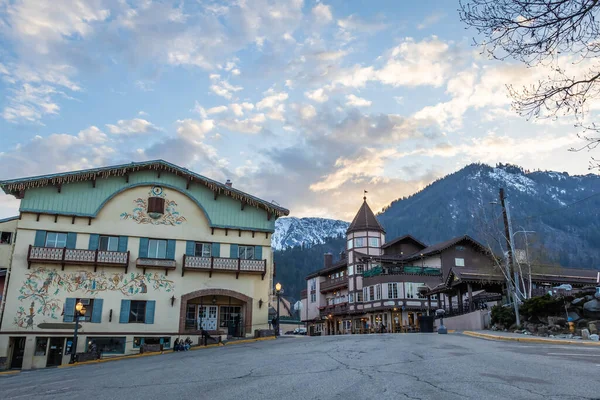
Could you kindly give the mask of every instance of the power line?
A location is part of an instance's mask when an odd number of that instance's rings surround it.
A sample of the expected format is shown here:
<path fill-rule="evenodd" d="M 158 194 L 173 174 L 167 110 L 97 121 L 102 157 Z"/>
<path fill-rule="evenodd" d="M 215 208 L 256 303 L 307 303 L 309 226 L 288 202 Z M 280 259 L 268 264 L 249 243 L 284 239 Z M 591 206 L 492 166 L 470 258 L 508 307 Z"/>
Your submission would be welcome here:
<path fill-rule="evenodd" d="M 600 195 L 600 192 L 598 192 L 586 197 L 578 200 L 574 202 L 553 210 L 548 211 L 537 215 L 522 217 L 518 218 L 514 218 L 514 220 L 521 220 L 534 219 L 543 216 L 558 212 L 580 203 L 589 199 L 596 196 Z"/>

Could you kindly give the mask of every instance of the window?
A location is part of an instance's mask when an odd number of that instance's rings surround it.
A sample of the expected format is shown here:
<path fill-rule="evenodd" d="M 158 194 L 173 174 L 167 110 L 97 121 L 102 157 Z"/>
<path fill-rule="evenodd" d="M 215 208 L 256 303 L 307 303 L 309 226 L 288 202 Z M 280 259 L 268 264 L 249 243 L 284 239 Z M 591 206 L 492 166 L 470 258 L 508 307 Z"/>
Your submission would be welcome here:
<path fill-rule="evenodd" d="M 131 301 L 130 306 L 129 323 L 145 323 L 146 301 Z"/>
<path fill-rule="evenodd" d="M 36 340 L 36 344 L 34 356 L 45 356 L 46 354 L 48 339 L 47 337 L 37 337 Z"/>
<path fill-rule="evenodd" d="M 349 293 L 348 297 L 349 301 L 349 303 L 354 303 L 354 295 L 353 293 Z"/>
<path fill-rule="evenodd" d="M 196 305 L 194 304 L 188 304 L 187 307 L 186 314 L 185 329 L 195 329 L 196 327 Z"/>
<path fill-rule="evenodd" d="M 388 283 L 388 298 L 393 299 L 397 299 L 398 297 L 398 288 L 397 283 Z"/>
<path fill-rule="evenodd" d="M 125 337 L 88 337 L 88 344 L 95 343 L 97 347 L 98 351 L 104 354 L 125 354 Z"/>
<path fill-rule="evenodd" d="M 312 278 L 310 281 L 310 290 L 312 291 L 316 290 L 316 278 Z"/>
<path fill-rule="evenodd" d="M 210 257 L 212 253 L 211 252 L 211 244 L 209 243 L 204 243 L 196 242 L 195 245 L 195 256 L 204 257 Z"/>
<path fill-rule="evenodd" d="M 241 324 L 241 306 L 220 306 L 219 327 L 228 327 L 231 322 L 235 327 L 236 323 L 239 325 Z"/>
<path fill-rule="evenodd" d="M 239 258 L 242 259 L 254 259 L 254 246 L 239 246 Z"/>
<path fill-rule="evenodd" d="M 164 198 L 156 197 L 151 197 L 148 199 L 148 203 L 147 212 L 150 213 L 157 213 L 161 214 L 164 213 L 165 204 L 165 200 Z"/>
<path fill-rule="evenodd" d="M 382 289 L 381 284 L 377 284 L 376 287 L 376 295 L 375 299 L 377 300 L 381 300 L 382 294 Z"/>
<path fill-rule="evenodd" d="M 12 232 L 0 232 L 0 244 L 11 244 L 12 234 Z"/>
<path fill-rule="evenodd" d="M 375 237 L 371 237 L 370 239 L 369 237 L 369 246 L 372 247 L 379 247 L 379 238 Z"/>
<path fill-rule="evenodd" d="M 315 303 L 316 301 L 316 293 L 311 293 L 310 297 L 311 301 L 311 303 Z"/>
<path fill-rule="evenodd" d="M 118 251 L 118 242 L 119 238 L 115 236 L 100 236 L 99 239 L 99 248 L 97 248 L 101 251 Z"/>
<path fill-rule="evenodd" d="M 465 266 L 464 259 L 465 258 L 455 258 L 455 266 L 456 266 L 459 267 L 457 266 L 463 267 Z"/>
<path fill-rule="evenodd" d="M 347 249 L 349 250 L 353 248 L 353 242 L 352 240 L 348 240 L 347 243 Z"/>
<path fill-rule="evenodd" d="M 167 240 L 149 239 L 148 244 L 148 258 L 162 259 L 166 259 L 167 245 Z"/>
<path fill-rule="evenodd" d="M 456 246 L 455 249 L 457 251 L 464 251 L 465 249 L 465 247 L 463 246 Z"/>
<path fill-rule="evenodd" d="M 66 247 L 67 239 L 67 233 L 53 232 L 48 232 L 46 236 L 45 248 L 46 247 L 57 248 L 61 248 Z"/>
<path fill-rule="evenodd" d="M 357 292 L 356 295 L 356 302 L 358 303 L 363 302 L 363 293 L 359 292 Z"/>
<path fill-rule="evenodd" d="M 364 265 L 360 264 L 356 265 L 356 273 L 358 274 L 362 274 L 364 271 Z"/>
<path fill-rule="evenodd" d="M 415 298 L 416 291 L 413 289 L 415 289 L 412 283 L 405 283 L 405 297 L 408 298 L 412 299 Z"/>
<path fill-rule="evenodd" d="M 354 241 L 354 247 L 365 247 L 365 238 L 355 238 Z"/>
<path fill-rule="evenodd" d="M 372 301 L 375 299 L 375 287 L 373 286 L 369 286 L 369 300 Z"/>
<path fill-rule="evenodd" d="M 138 348 L 142 345 L 152 345 L 159 344 L 163 345 L 163 348 L 170 348 L 170 344 L 171 338 L 169 337 L 134 337 L 133 344 L 133 348 Z"/>

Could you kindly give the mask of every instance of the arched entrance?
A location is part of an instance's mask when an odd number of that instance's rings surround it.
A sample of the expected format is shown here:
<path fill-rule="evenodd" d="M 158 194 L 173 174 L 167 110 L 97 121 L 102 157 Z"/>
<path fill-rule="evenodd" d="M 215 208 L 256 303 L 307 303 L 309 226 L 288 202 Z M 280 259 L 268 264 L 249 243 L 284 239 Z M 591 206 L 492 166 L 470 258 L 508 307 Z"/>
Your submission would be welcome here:
<path fill-rule="evenodd" d="M 203 289 L 183 295 L 181 299 L 179 326 L 179 334 L 199 334 L 201 328 L 208 331 L 212 335 L 218 335 L 225 334 L 233 336 L 244 336 L 252 331 L 252 313 L 253 299 L 241 293 L 226 289 Z"/>

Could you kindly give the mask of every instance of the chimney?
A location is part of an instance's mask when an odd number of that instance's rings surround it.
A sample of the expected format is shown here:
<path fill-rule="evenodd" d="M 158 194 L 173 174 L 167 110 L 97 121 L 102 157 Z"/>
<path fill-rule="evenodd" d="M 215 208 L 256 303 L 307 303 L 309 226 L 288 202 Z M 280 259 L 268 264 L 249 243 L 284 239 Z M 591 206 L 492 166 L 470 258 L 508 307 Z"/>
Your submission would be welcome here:
<path fill-rule="evenodd" d="M 224 184 L 227 186 L 231 188 L 232 187 L 232 183 L 230 179 L 227 179 L 226 183 Z"/>
<path fill-rule="evenodd" d="M 331 253 L 325 253 L 324 256 L 324 268 L 328 268 L 328 267 L 332 266 L 333 256 Z"/>

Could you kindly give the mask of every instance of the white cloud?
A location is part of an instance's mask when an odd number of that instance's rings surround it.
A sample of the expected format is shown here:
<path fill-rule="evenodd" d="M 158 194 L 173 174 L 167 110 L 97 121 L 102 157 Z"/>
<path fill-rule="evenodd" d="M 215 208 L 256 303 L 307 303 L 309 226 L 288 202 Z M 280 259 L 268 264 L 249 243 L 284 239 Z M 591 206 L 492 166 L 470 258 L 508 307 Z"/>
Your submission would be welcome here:
<path fill-rule="evenodd" d="M 299 108 L 301 118 L 305 120 L 309 120 L 315 117 L 316 115 L 316 110 L 314 106 L 310 105 L 306 105 Z"/>
<path fill-rule="evenodd" d="M 217 123 L 221 126 L 233 132 L 247 133 L 254 134 L 258 133 L 262 131 L 264 122 L 266 121 L 266 117 L 264 113 L 260 113 L 252 117 L 243 120 L 237 119 L 230 119 L 222 120 Z"/>
<path fill-rule="evenodd" d="M 177 132 L 179 136 L 189 141 L 198 143 L 203 141 L 207 133 L 213 130 L 215 126 L 214 120 L 204 120 L 200 121 L 191 119 L 187 119 L 183 120 L 177 120 Z"/>
<path fill-rule="evenodd" d="M 228 107 L 223 105 L 222 106 L 218 106 L 210 108 L 205 112 L 209 115 L 215 114 L 219 114 L 227 111 L 228 109 Z"/>
<path fill-rule="evenodd" d="M 386 28 L 388 26 L 386 24 L 380 21 L 366 21 L 355 15 L 352 15 L 346 18 L 339 19 L 337 23 L 339 27 L 345 30 L 352 31 L 371 32 L 375 32 Z"/>
<path fill-rule="evenodd" d="M 346 105 L 350 106 L 361 107 L 367 107 L 371 105 L 372 101 L 367 100 L 363 98 L 358 97 L 353 94 L 351 94 L 346 96 L 347 101 Z"/>
<path fill-rule="evenodd" d="M 245 102 L 240 104 L 236 103 L 233 103 L 229 105 L 229 107 L 233 112 L 236 116 L 243 116 L 245 111 L 253 110 L 254 109 L 254 105 L 253 104 L 248 102 Z"/>
<path fill-rule="evenodd" d="M 135 118 L 130 120 L 119 120 L 116 125 L 110 124 L 106 125 L 108 129 L 111 134 L 122 135 L 126 135 L 145 134 L 157 131 L 160 129 L 150 122 L 144 119 L 139 118 Z"/>
<path fill-rule="evenodd" d="M 312 91 L 305 92 L 305 96 L 311 100 L 315 101 L 316 102 L 322 103 L 326 102 L 329 98 L 327 94 L 325 93 L 325 89 L 323 88 L 319 88 L 321 89 L 316 89 Z"/>
<path fill-rule="evenodd" d="M 276 92 L 271 89 L 269 91 L 265 92 L 266 96 L 256 104 L 256 108 L 260 110 L 262 109 L 275 107 L 278 104 L 285 101 L 288 97 L 288 93 L 284 92 Z"/>
<path fill-rule="evenodd" d="M 316 20 L 321 23 L 326 23 L 331 22 L 333 18 L 331 10 L 331 7 L 322 3 L 319 3 L 312 9 L 312 13 Z"/>
<path fill-rule="evenodd" d="M 421 23 L 417 25 L 417 29 L 421 30 L 435 24 L 445 17 L 445 14 L 437 12 L 426 17 Z"/>
<path fill-rule="evenodd" d="M 220 75 L 216 74 L 211 74 L 209 77 L 213 83 L 210 87 L 210 90 L 216 94 L 223 97 L 227 99 L 231 99 L 233 93 L 243 90 L 244 87 L 231 85 L 227 80 L 221 80 Z"/>

